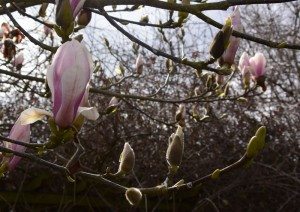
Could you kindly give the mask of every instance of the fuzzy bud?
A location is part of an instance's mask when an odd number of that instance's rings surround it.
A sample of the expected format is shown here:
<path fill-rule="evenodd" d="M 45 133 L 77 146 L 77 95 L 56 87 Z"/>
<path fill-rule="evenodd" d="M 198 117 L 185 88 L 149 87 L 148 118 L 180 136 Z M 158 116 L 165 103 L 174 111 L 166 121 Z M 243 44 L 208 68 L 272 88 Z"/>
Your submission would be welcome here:
<path fill-rule="evenodd" d="M 260 152 L 263 148 L 265 144 L 266 131 L 266 127 L 265 126 L 261 126 L 256 132 L 255 136 L 257 137 L 258 141 L 258 149 Z"/>
<path fill-rule="evenodd" d="M 130 205 L 137 206 L 141 200 L 142 198 L 142 194 L 139 189 L 135 188 L 128 188 L 125 193 L 125 196 L 127 200 L 130 204 Z"/>
<path fill-rule="evenodd" d="M 118 172 L 126 174 L 132 171 L 134 167 L 135 163 L 135 154 L 133 150 L 127 141 L 124 145 L 124 147 L 122 153 L 121 152 L 119 163 L 120 161 L 119 168 Z"/>
<path fill-rule="evenodd" d="M 166 158 L 169 165 L 173 170 L 177 170 L 181 163 L 183 154 L 184 146 L 184 138 L 183 140 L 184 135 L 182 129 L 182 127 L 178 126 L 178 128 L 175 134 L 172 134 L 169 139 L 169 143 L 166 155 Z"/>
<path fill-rule="evenodd" d="M 140 74 L 138 75 L 142 74 L 143 70 L 144 61 L 143 60 L 141 54 L 139 54 L 136 60 L 135 67 L 136 65 L 136 70 L 137 74 Z"/>

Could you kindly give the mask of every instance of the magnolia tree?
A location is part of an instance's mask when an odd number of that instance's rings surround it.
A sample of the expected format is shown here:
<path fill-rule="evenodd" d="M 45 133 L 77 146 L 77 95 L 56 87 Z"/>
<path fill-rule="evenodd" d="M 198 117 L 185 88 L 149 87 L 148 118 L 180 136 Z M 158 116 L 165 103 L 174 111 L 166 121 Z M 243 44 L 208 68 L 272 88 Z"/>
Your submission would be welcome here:
<path fill-rule="evenodd" d="M 67 180 L 75 183 L 78 178 L 88 179 L 109 187 L 112 192 L 122 193 L 130 205 L 138 206 L 142 199 L 147 203 L 147 197 L 173 195 L 177 193 L 197 192 L 203 184 L 215 181 L 230 173 L 248 166 L 263 148 L 267 132 L 266 127 L 261 124 L 254 131 L 253 137 L 245 138 L 249 142 L 241 158 L 224 167 L 214 167 L 212 172 L 191 180 L 181 179 L 177 180 L 176 176 L 182 165 L 182 157 L 188 149 L 184 148 L 192 124 L 188 122 L 204 123 L 213 118 L 219 120 L 225 118 L 221 115 L 216 117 L 208 105 L 202 113 L 198 105 L 212 102 L 221 103 L 227 101 L 243 103 L 254 97 L 268 92 L 265 73 L 269 69 L 266 56 L 260 52 L 245 52 L 237 54 L 240 43 L 242 39 L 276 49 L 300 49 L 298 44 L 287 42 L 266 40 L 243 32 L 241 13 L 239 5 L 266 4 L 290 2 L 294 0 L 272 0 L 268 1 L 246 0 L 210 2 L 170 1 L 154 1 L 132 0 L 120 1 L 66 0 L 46 1 L 24 1 L 20 0 L 15 2 L 1 1 L 0 13 L 7 16 L 11 21 L 3 23 L 1 27 L 3 65 L 14 71 L 1 70 L 1 74 L 37 84 L 24 84 L 23 91 L 31 87 L 40 98 L 50 98 L 40 105 L 46 108 L 28 107 L 21 111 L 8 136 L 1 135 L 1 172 L 3 176 L 14 171 L 22 159 L 35 162 L 63 173 Z M 118 169 L 114 171 L 108 168 L 102 173 L 92 171 L 80 163 L 86 155 L 84 145 L 80 138 L 85 136 L 84 127 L 85 120 L 96 121 L 104 116 L 116 113 L 124 102 L 149 118 L 166 126 L 171 126 L 172 132 L 169 137 L 164 159 L 168 169 L 164 180 L 150 187 L 139 186 L 119 182 L 131 175 L 135 176 L 134 171 L 136 155 L 129 142 L 125 142 L 120 156 Z M 86 36 L 79 33 L 90 24 L 92 16 L 104 17 L 110 25 L 132 41 L 135 61 L 132 69 L 126 61 L 129 56 L 115 53 L 113 44 L 108 37 L 98 44 L 105 47 L 116 59 L 116 73 L 111 74 L 102 71 L 99 78 L 99 69 L 111 69 L 113 65 L 102 63 L 99 59 L 100 55 L 92 55 L 87 45 Z M 179 41 L 185 36 L 184 28 L 192 16 L 195 21 L 200 20 L 219 28 L 200 57 L 197 51 L 187 54 L 176 53 L 172 47 L 172 41 L 167 39 L 166 30 L 180 30 Z M 42 74 L 34 76 L 21 74 L 26 56 L 21 47 L 23 40 L 28 40 L 39 47 L 42 51 L 50 51 L 50 56 L 46 58 L 50 64 L 46 67 L 42 67 Z M 157 28 L 162 40 L 168 44 L 170 49 L 156 47 L 132 34 L 120 25 L 130 24 Z M 147 15 L 136 21 L 114 17 L 111 13 L 132 12 L 142 7 L 151 7 L 167 11 L 168 18 L 152 24 Z M 44 40 L 39 40 L 23 27 L 19 25 L 15 16 L 16 12 L 43 25 Z M 74 145 L 75 150 L 63 165 L 44 158 L 46 155 L 70 143 Z M 145 112 L 141 107 L 147 109 L 153 102 L 177 107 L 176 111 L 166 110 L 164 120 Z M 224 26 L 202 13 L 208 10 L 226 10 L 230 8 L 232 12 L 224 21 Z M 44 125 L 40 130 L 45 140 L 30 142 L 30 125 L 41 120 Z M 104 111 L 99 111 L 100 105 L 89 101 L 89 94 L 111 97 Z M 156 89 L 150 88 L 157 80 L 154 64 L 158 64 L 166 70 L 162 84 Z M 175 87 L 172 80 L 185 67 L 193 73 L 186 73 L 186 77 Z M 48 17 L 50 3 L 55 4 L 55 20 Z M 39 5 L 39 14 L 28 14 L 25 9 Z M 189 78 L 195 78 L 202 83 L 198 86 L 193 86 Z M 188 95 L 181 88 L 194 89 Z M 168 86 L 178 88 L 175 96 L 173 90 L 169 90 Z M 146 51 L 152 52 L 152 56 L 146 55 Z M 164 127 L 154 132 L 164 131 Z M 93 75 L 97 75 L 97 79 L 93 79 Z M 157 103 L 157 111 L 161 107 Z M 125 72 L 131 70 L 130 75 Z M 2 118 L 7 119 L 4 113 Z M 150 72 L 154 77 L 150 78 Z"/>

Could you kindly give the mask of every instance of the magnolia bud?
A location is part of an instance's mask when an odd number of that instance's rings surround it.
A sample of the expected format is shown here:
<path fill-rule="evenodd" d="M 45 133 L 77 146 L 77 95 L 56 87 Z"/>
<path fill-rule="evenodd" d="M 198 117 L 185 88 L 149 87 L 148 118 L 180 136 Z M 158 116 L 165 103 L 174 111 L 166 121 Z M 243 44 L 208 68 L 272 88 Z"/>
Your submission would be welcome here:
<path fill-rule="evenodd" d="M 169 166 L 176 168 L 180 166 L 182 158 L 183 152 L 183 147 L 184 149 L 183 143 L 180 139 L 179 136 L 175 135 L 172 140 L 168 147 L 166 155 L 167 163 L 168 161 Z"/>
<path fill-rule="evenodd" d="M 184 105 L 180 104 L 178 110 L 176 112 L 175 118 L 176 122 L 178 122 L 180 126 L 184 127 L 185 125 L 185 116 L 186 110 Z"/>
<path fill-rule="evenodd" d="M 119 163 L 120 161 L 119 168 L 118 172 L 120 173 L 124 173 L 125 174 L 131 172 L 133 170 L 135 163 L 135 154 L 133 150 L 127 141 L 124 145 L 124 147 L 122 153 L 121 152 Z"/>
<path fill-rule="evenodd" d="M 169 165 L 172 169 L 177 170 L 181 163 L 183 154 L 184 146 L 184 138 L 183 140 L 184 135 L 181 127 L 179 125 L 178 128 L 175 134 L 172 134 L 169 139 L 169 143 L 166 155 L 166 158 Z"/>
<path fill-rule="evenodd" d="M 256 132 L 255 136 L 257 137 L 258 141 L 258 149 L 259 151 L 262 150 L 265 144 L 266 131 L 266 127 L 265 126 L 261 126 Z"/>
<path fill-rule="evenodd" d="M 228 46 L 230 37 L 233 30 L 232 25 L 231 19 L 229 18 L 228 18 L 225 23 L 223 27 L 217 34 L 212 42 L 210 46 L 210 53 L 212 57 L 216 59 L 221 57 L 224 52 Z"/>
<path fill-rule="evenodd" d="M 168 59 L 167 58 L 165 65 L 166 63 L 166 66 L 168 73 L 172 73 L 174 69 L 174 64 L 172 60 Z"/>
<path fill-rule="evenodd" d="M 125 196 L 127 200 L 131 205 L 136 206 L 138 205 L 142 198 L 142 194 L 139 189 L 135 188 L 128 188 L 125 193 Z"/>
<path fill-rule="evenodd" d="M 139 22 L 144 23 L 148 23 L 149 21 L 149 16 L 147 15 L 143 15 L 145 16 L 142 16 Z"/>
<path fill-rule="evenodd" d="M 259 142 L 257 137 L 255 136 L 253 136 L 250 140 L 247 146 L 246 154 L 248 158 L 252 158 L 256 156 L 259 150 Z"/>
<path fill-rule="evenodd" d="M 106 109 L 106 113 L 109 114 L 115 112 L 119 104 L 118 99 L 116 97 L 112 97 L 112 98 L 109 103 L 108 107 Z"/>
<path fill-rule="evenodd" d="M 143 70 L 144 61 L 143 60 L 141 55 L 139 54 L 136 60 L 136 65 L 135 63 L 136 69 L 137 74 L 142 74 Z"/>
<path fill-rule="evenodd" d="M 73 13 L 70 2 L 69 0 L 58 0 L 58 1 L 56 9 L 56 23 L 57 25 L 62 27 L 62 28 L 66 29 L 72 24 L 74 20 Z"/>
<path fill-rule="evenodd" d="M 221 172 L 220 169 L 217 169 L 212 173 L 211 178 L 215 180 L 219 178 Z"/>
<path fill-rule="evenodd" d="M 83 8 L 77 17 L 77 24 L 81 26 L 87 26 L 91 20 L 92 16 L 92 15 L 91 11 L 89 11 L 84 9 Z"/>

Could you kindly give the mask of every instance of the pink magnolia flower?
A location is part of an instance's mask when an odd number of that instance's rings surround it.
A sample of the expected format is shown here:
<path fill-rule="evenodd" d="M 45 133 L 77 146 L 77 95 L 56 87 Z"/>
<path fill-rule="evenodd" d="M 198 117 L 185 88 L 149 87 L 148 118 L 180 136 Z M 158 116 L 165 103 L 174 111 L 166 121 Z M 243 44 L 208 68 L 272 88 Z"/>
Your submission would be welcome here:
<path fill-rule="evenodd" d="M 8 138 L 26 143 L 29 143 L 30 139 L 30 125 L 21 125 L 20 122 L 20 117 L 16 122 L 11 130 Z M 5 156 L 3 160 L 7 162 L 8 162 L 8 168 L 10 171 L 14 169 L 20 161 L 22 157 L 16 156 L 9 157 Z M 5 147 L 17 152 L 25 152 L 26 147 L 8 142 L 5 142 Z"/>
<path fill-rule="evenodd" d="M 229 44 L 227 48 L 219 60 L 219 63 L 222 67 L 222 65 L 227 64 L 230 66 L 235 63 L 234 62 L 235 56 L 239 46 L 240 40 L 240 38 L 234 36 L 230 36 L 229 43 Z M 235 6 L 234 9 L 233 13 L 230 16 L 232 23 L 233 30 L 240 31 L 242 30 L 242 26 L 241 21 L 240 14 L 238 6 Z"/>
<path fill-rule="evenodd" d="M 76 117 L 81 102 L 83 98 L 86 91 L 87 86 L 90 80 L 92 73 L 93 65 L 90 54 L 84 45 L 80 43 L 76 40 L 72 40 L 63 44 L 58 50 L 55 55 L 52 63 L 47 73 L 48 84 L 50 88 L 52 94 L 53 108 L 53 113 L 55 121 L 58 125 L 62 127 L 66 127 L 70 126 Z"/>
<path fill-rule="evenodd" d="M 256 53 L 254 57 L 249 58 L 248 54 L 245 52 L 244 52 L 241 57 L 239 63 L 239 69 L 241 70 L 243 78 L 247 80 L 247 81 L 249 85 L 250 75 L 257 83 L 257 85 L 261 86 L 265 92 L 266 87 L 264 83 L 265 79 L 265 74 L 266 70 L 265 65 L 266 67 L 266 60 L 263 54 L 261 53 Z"/>
<path fill-rule="evenodd" d="M 249 58 L 250 59 L 247 53 L 245 52 L 244 51 L 239 61 L 239 63 L 238 67 L 242 73 L 243 76 L 244 74 L 247 70 L 248 69 L 252 68 L 250 66 Z"/>
<path fill-rule="evenodd" d="M 266 60 L 263 54 L 261 53 L 256 53 L 254 57 L 251 57 L 249 61 L 251 68 L 252 74 L 255 79 L 257 79 L 257 78 L 265 75 L 266 70 L 265 65 L 266 67 Z"/>
<path fill-rule="evenodd" d="M 54 56 L 53 61 L 47 72 L 47 81 L 52 95 L 53 107 L 53 115 L 47 111 L 35 108 L 30 108 L 22 112 L 22 119 L 21 123 L 25 124 L 29 124 L 41 119 L 46 115 L 49 116 L 53 116 L 56 124 L 61 128 L 71 127 L 76 118 L 81 114 L 88 119 L 94 120 L 98 118 L 99 115 L 96 109 L 92 107 L 85 107 L 90 105 L 87 99 L 88 93 L 88 84 L 92 75 L 93 63 L 90 54 L 84 45 L 76 40 L 71 40 L 61 45 Z"/>

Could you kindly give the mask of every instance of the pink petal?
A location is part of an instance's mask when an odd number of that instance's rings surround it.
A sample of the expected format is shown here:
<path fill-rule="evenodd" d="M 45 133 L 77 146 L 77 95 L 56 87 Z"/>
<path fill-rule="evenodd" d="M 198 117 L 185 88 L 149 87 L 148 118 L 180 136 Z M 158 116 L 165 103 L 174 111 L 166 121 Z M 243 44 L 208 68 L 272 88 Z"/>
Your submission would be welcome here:
<path fill-rule="evenodd" d="M 70 4 L 73 12 L 73 16 L 74 18 L 78 15 L 80 11 L 83 7 L 84 4 L 86 0 L 70 0 Z"/>
<path fill-rule="evenodd" d="M 254 57 L 251 57 L 249 61 L 252 68 L 252 73 L 254 76 L 255 77 L 263 76 L 265 73 L 266 60 L 263 54 L 261 53 L 256 53 Z"/>
<path fill-rule="evenodd" d="M 11 130 L 9 137 L 11 139 L 27 143 L 29 143 L 30 139 L 30 125 L 23 125 L 19 124 L 19 118 Z M 26 147 L 19 145 L 6 142 L 5 145 L 7 147 L 15 151 L 20 152 L 25 152 Z M 12 170 L 14 169 L 21 159 L 21 157 L 15 156 L 14 156 L 10 159 L 9 164 L 9 169 Z"/>
<path fill-rule="evenodd" d="M 245 68 L 243 67 L 250 66 L 249 57 L 247 53 L 245 52 L 243 52 L 242 56 L 240 58 L 238 67 L 241 71 Z"/>
<path fill-rule="evenodd" d="M 48 71 L 47 76 L 50 89 L 52 93 L 53 105 L 53 111 L 56 123 L 61 127 L 65 127 L 70 126 L 76 117 L 78 108 L 83 98 L 86 88 L 91 76 L 92 72 L 93 65 L 91 57 L 88 51 L 84 45 L 80 43 L 76 40 L 72 40 L 63 44 L 58 50 L 54 57 L 53 62 Z"/>

